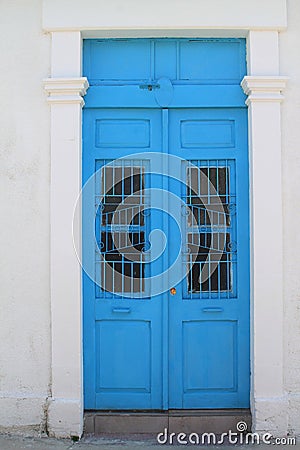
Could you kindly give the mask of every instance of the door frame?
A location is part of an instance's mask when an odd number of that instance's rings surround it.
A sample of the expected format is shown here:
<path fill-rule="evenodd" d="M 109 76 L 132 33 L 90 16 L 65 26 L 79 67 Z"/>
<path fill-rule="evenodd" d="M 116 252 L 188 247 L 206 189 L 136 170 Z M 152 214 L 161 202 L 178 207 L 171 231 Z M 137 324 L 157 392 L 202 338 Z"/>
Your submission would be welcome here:
<path fill-rule="evenodd" d="M 81 76 L 82 39 L 86 37 L 124 37 L 124 32 L 129 37 L 247 37 L 247 73 L 242 82 L 242 87 L 247 95 L 249 136 L 250 194 L 250 227 L 251 291 L 250 295 L 251 395 L 251 408 L 254 431 L 285 435 L 287 431 L 287 398 L 284 391 L 283 376 L 283 305 L 282 282 L 282 239 L 281 130 L 281 116 L 280 107 L 287 78 L 279 75 L 278 32 L 286 27 L 286 18 L 283 11 L 277 14 L 277 23 L 268 24 L 268 14 L 263 15 L 264 26 L 259 22 L 262 16 L 257 12 L 257 28 L 239 16 L 241 27 L 229 23 L 225 11 L 224 18 L 209 16 L 209 24 L 184 30 L 179 26 L 152 30 L 146 27 L 137 30 L 133 25 L 126 30 L 109 30 L 101 24 L 90 32 L 92 16 L 80 27 L 67 23 L 69 13 L 65 14 L 65 24 L 54 27 L 51 7 L 44 10 L 44 30 L 51 32 L 51 78 L 44 79 L 44 85 L 51 108 L 51 176 L 50 199 L 51 223 L 50 249 L 51 257 L 50 269 L 51 285 L 51 340 L 52 350 L 51 373 L 51 396 L 48 400 L 48 428 L 51 434 L 60 437 L 81 436 L 83 429 L 82 330 L 82 303 L 81 268 L 73 247 L 74 238 L 77 248 L 81 247 L 81 220 L 79 207 L 73 221 L 74 207 L 81 189 L 81 138 L 83 97 L 88 87 L 88 80 Z M 268 210 L 264 198 L 266 173 L 268 173 L 268 182 L 272 187 L 272 198 L 268 198 Z M 57 12 L 57 16 L 61 19 L 64 15 Z M 268 170 L 272 160 L 272 171 Z"/>

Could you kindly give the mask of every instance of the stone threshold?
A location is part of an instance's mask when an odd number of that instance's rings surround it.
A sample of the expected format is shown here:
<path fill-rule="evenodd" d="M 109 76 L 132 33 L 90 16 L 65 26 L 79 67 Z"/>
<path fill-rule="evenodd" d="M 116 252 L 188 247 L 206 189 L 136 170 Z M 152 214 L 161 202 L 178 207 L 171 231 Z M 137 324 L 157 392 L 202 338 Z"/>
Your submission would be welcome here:
<path fill-rule="evenodd" d="M 251 414 L 249 409 L 220 409 L 216 410 L 179 410 L 157 411 L 86 411 L 84 415 L 84 433 L 96 435 L 107 434 L 147 434 L 163 432 L 166 427 L 169 433 L 190 433 L 194 432 L 199 434 L 207 432 L 218 434 L 225 433 L 229 431 L 236 432 L 238 422 L 245 422 L 247 431 L 251 431 Z"/>

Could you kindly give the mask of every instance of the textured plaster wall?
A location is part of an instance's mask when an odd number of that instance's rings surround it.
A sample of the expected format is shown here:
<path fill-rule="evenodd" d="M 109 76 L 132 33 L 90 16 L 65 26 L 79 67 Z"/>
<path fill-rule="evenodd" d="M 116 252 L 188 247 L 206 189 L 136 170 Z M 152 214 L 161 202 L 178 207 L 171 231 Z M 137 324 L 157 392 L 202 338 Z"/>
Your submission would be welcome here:
<path fill-rule="evenodd" d="M 40 81 L 50 75 L 50 36 L 42 33 L 42 0 L 5 0 L 0 3 L 1 106 L 0 119 L 1 124 L 0 141 L 0 202 L 1 206 L 0 225 L 1 229 L 0 240 L 1 257 L 0 264 L 0 428 L 13 426 L 43 428 L 47 414 L 47 397 L 50 393 L 50 300 L 49 277 L 49 159 L 49 110 Z M 288 402 L 288 427 L 291 432 L 300 434 L 300 236 L 300 61 L 300 0 L 288 0 L 288 31 L 280 33 L 280 74 L 290 77 L 282 107 L 283 133 L 283 159 L 282 172 L 283 176 L 284 274 L 284 338 L 285 361 L 284 381 Z M 272 195 L 272 186 L 266 186 L 267 195 Z"/>
<path fill-rule="evenodd" d="M 282 108 L 283 151 L 282 155 L 283 167 L 283 201 L 284 251 L 284 331 L 285 368 L 284 377 L 285 388 L 288 395 L 289 409 L 288 428 L 293 432 L 300 434 L 300 232 L 300 105 L 300 27 L 300 0 L 288 0 L 288 31 L 280 33 L 280 52 L 281 56 L 280 71 L 290 77 L 285 94 L 285 99 Z"/>
<path fill-rule="evenodd" d="M 0 229 L 0 249 L 1 253 L 0 264 L 0 427 L 15 426 L 29 426 L 42 427 L 45 419 L 46 398 L 48 394 L 50 367 L 50 319 L 49 261 L 49 112 L 42 86 L 41 80 L 49 74 L 50 58 L 49 36 L 43 34 L 41 24 L 42 5 L 40 0 L 5 0 L 0 2 L 0 41 L 1 71 L 0 96 L 1 100 L 0 123 Z"/>

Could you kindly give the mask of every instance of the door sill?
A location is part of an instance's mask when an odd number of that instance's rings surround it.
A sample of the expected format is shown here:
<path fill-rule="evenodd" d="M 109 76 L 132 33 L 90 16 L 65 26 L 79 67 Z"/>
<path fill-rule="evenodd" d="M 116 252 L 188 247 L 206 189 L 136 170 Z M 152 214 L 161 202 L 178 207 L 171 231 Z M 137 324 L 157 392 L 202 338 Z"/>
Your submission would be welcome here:
<path fill-rule="evenodd" d="M 233 433 L 237 432 L 237 424 L 240 422 L 245 422 L 247 431 L 251 431 L 251 413 L 249 409 L 223 409 L 205 410 L 179 410 L 155 411 L 86 411 L 84 415 L 84 433 L 95 435 L 108 435 L 148 434 L 164 432 L 165 427 L 169 433 L 213 433 L 218 434 L 227 433 L 230 429 Z"/>

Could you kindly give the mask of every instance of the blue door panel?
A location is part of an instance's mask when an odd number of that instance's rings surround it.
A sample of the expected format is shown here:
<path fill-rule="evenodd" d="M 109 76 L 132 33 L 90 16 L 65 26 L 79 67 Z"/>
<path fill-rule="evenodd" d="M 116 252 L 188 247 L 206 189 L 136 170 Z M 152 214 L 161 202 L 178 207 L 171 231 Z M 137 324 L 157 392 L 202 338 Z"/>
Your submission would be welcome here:
<path fill-rule="evenodd" d="M 246 108 L 245 103 L 246 97 L 240 86 L 234 85 L 204 85 L 182 84 L 178 85 L 174 84 L 172 88 L 173 97 L 170 105 L 167 106 L 171 109 L 178 108 L 235 107 L 241 107 Z M 161 106 L 156 99 L 156 89 L 150 90 L 143 88 L 148 84 L 143 82 L 141 85 L 118 85 L 114 86 L 103 84 L 91 86 L 88 91 L 85 97 L 85 101 L 86 107 L 91 108 L 156 108 L 160 110 Z"/>
<path fill-rule="evenodd" d="M 185 278 L 177 288 L 177 294 L 171 300 L 169 324 L 170 371 L 169 404 L 171 408 L 216 408 L 249 407 L 249 226 L 247 134 L 246 125 L 247 121 L 246 110 L 234 109 L 171 110 L 169 117 L 169 146 L 173 154 L 182 157 L 201 169 L 206 167 L 211 171 L 219 170 L 221 174 L 225 167 L 228 174 L 228 186 L 230 197 L 223 202 L 229 202 L 232 210 L 230 224 L 227 228 L 233 249 L 229 256 L 228 278 L 231 289 L 212 289 L 208 292 L 189 292 Z M 194 267 L 198 264 L 196 260 Z"/>
<path fill-rule="evenodd" d="M 183 389 L 185 393 L 190 394 L 203 391 L 203 392 L 233 391 L 237 389 L 237 362 L 236 358 L 237 348 L 237 321 L 217 320 L 209 320 L 187 321 L 183 322 L 182 331 L 182 338 L 184 351 L 183 360 Z M 209 345 L 199 345 L 199 342 L 204 343 L 209 343 Z M 229 368 L 224 371 L 224 367 Z"/>
<path fill-rule="evenodd" d="M 114 320 L 104 320 L 96 322 L 96 351 L 99 356 L 97 363 L 97 378 L 96 387 L 97 391 L 109 391 L 126 390 L 130 392 L 142 391 L 143 392 L 150 392 L 151 368 L 151 321 L 121 320 Z M 126 366 L 131 367 L 132 371 L 124 370 Z M 138 335 L 139 339 L 135 339 Z"/>
<path fill-rule="evenodd" d="M 114 319 L 112 320 L 106 320 L 96 321 L 96 354 L 98 354 L 96 372 L 96 407 L 101 408 L 110 408 L 112 405 L 121 409 L 128 409 L 128 403 L 142 407 L 145 405 L 152 409 L 151 394 L 153 371 L 153 362 L 151 356 L 153 343 L 157 345 L 157 343 L 153 342 L 151 320 L 122 320 Z"/>
<path fill-rule="evenodd" d="M 195 119 L 193 120 L 180 120 L 180 131 L 181 145 L 182 149 L 194 148 L 195 149 L 222 148 L 231 148 L 235 146 L 234 121 L 230 120 L 207 120 Z"/>
<path fill-rule="evenodd" d="M 84 45 L 84 74 L 88 76 L 90 84 L 83 116 L 83 200 L 82 211 L 83 233 L 84 390 L 85 408 L 111 410 L 249 408 L 249 402 L 249 188 L 247 138 L 247 110 L 244 104 L 245 97 L 239 84 L 245 72 L 245 41 L 241 39 L 169 39 L 109 40 L 85 40 Z M 166 271 L 174 289 L 160 290 L 153 277 Z M 172 89 L 168 107 L 162 108 L 158 100 L 158 89 Z M 164 231 L 166 242 L 165 248 L 157 239 L 150 241 L 158 230 Z M 176 262 L 176 273 L 168 270 Z M 117 210 L 122 204 L 126 214 Z M 161 175 L 162 167 L 169 175 Z"/>
<path fill-rule="evenodd" d="M 83 62 L 84 72 L 88 77 L 91 85 L 103 83 L 113 83 L 133 82 L 143 80 L 159 79 L 161 77 L 168 77 L 174 82 L 184 82 L 189 81 L 208 84 L 239 84 L 246 71 L 246 52 L 245 39 L 118 39 L 85 39 L 84 44 L 84 58 Z"/>
<path fill-rule="evenodd" d="M 146 40 L 84 40 L 85 71 L 89 73 L 90 80 L 106 80 L 113 81 L 138 79 L 149 79 L 151 60 L 150 62 L 151 46 L 150 41 Z"/>
<path fill-rule="evenodd" d="M 89 109 L 84 111 L 84 140 L 83 167 L 83 180 L 89 187 L 83 195 L 83 256 L 84 268 L 90 267 L 89 276 L 84 272 L 83 293 L 85 302 L 84 313 L 84 342 L 85 408 L 90 409 L 161 409 L 162 397 L 161 376 L 162 370 L 161 353 L 162 327 L 162 299 L 138 299 L 124 298 L 117 292 L 113 294 L 98 286 L 94 281 L 101 281 L 101 269 L 97 263 L 98 253 L 103 235 L 109 235 L 111 224 L 105 225 L 101 223 L 99 207 L 95 215 L 95 204 L 105 203 L 101 194 L 104 173 L 100 171 L 108 163 L 130 153 L 139 153 L 146 149 L 151 152 L 160 151 L 161 135 L 160 111 L 146 110 L 111 110 Z M 135 163 L 137 168 L 147 165 L 147 161 L 138 159 Z M 118 164 L 115 169 L 109 166 L 107 170 L 115 170 L 115 175 L 120 169 Z M 95 224 L 97 246 L 93 237 L 94 229 Z M 149 178 L 145 177 L 145 183 L 150 183 Z M 146 221 L 150 223 L 151 218 L 147 216 Z M 140 228 L 137 224 L 137 234 Z M 93 181 L 88 182 L 91 176 Z M 108 276 L 107 283 L 111 282 Z"/>
<path fill-rule="evenodd" d="M 180 62 L 179 78 L 183 80 L 197 80 L 203 82 L 214 84 L 222 83 L 223 84 L 231 84 L 238 83 L 243 76 L 245 68 L 244 47 L 241 40 L 227 40 L 217 41 L 188 40 L 179 42 Z M 195 60 L 201 61 L 201 64 L 195 64 Z"/>

